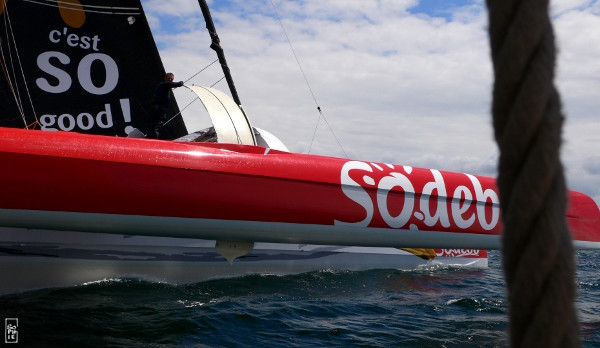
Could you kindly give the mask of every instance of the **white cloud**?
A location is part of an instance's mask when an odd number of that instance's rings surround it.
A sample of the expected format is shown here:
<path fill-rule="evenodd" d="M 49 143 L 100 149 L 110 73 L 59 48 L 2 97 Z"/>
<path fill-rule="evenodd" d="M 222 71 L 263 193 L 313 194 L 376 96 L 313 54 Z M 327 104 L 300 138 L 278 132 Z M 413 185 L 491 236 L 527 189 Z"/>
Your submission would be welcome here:
<path fill-rule="evenodd" d="M 146 0 L 142 2 L 145 9 L 146 14 L 151 13 L 156 16 L 166 16 L 164 15 L 172 16 L 185 17 L 194 12 L 200 13 L 199 6 L 197 1 L 181 0 L 171 0 L 167 1 L 159 0 Z"/>
<path fill-rule="evenodd" d="M 452 16 L 444 18 L 425 13 L 413 14 L 409 10 L 417 1 L 273 1 L 317 101 L 348 156 L 352 158 L 490 175 L 494 175 L 497 150 L 493 137 L 490 111 L 492 74 L 487 33 L 487 13 L 481 0 L 454 10 Z M 275 134 L 293 151 L 340 156 L 344 155 L 322 119 L 316 132 L 315 141 L 311 143 L 319 115 L 312 96 L 269 1 L 234 1 L 235 7 L 218 1 L 210 7 L 242 102 L 254 124 Z M 559 55 L 556 83 L 561 93 L 566 118 L 562 155 L 570 186 L 588 194 L 600 202 L 600 173 L 594 165 L 600 159 L 589 155 L 600 150 L 600 127 L 596 114 L 600 108 L 600 46 L 596 44 L 600 33 L 600 9 L 597 1 L 553 1 L 552 11 Z M 215 59 L 216 55 L 208 48 L 210 40 L 196 2 L 178 0 L 174 10 L 167 9 L 173 2 L 152 1 L 144 3 L 166 67 L 182 79 L 191 76 Z M 209 121 L 200 103 L 196 102 L 182 113 L 191 131 L 210 126 Z M 210 85 L 223 76 L 216 64 L 189 82 Z M 180 88 L 176 94 L 180 107 L 184 107 L 193 96 Z M 223 80 L 215 87 L 228 90 Z"/>

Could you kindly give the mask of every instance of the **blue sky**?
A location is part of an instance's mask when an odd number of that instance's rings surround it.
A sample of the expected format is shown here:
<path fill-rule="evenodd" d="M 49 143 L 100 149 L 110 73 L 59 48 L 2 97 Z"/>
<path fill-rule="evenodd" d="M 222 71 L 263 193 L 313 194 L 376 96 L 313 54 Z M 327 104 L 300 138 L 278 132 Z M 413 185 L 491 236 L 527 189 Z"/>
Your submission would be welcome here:
<path fill-rule="evenodd" d="M 487 13 L 483 1 L 437 1 L 391 0 L 371 1 L 337 0 L 273 1 L 310 86 L 309 90 L 269 0 L 237 1 L 214 0 L 209 5 L 241 99 L 253 125 L 266 129 L 277 136 L 293 151 L 338 156 L 346 154 L 351 158 L 495 176 L 498 152 L 493 137 L 490 109 L 493 78 L 487 34 Z M 556 82 L 560 92 L 566 118 L 562 156 L 570 187 L 585 192 L 600 202 L 600 118 L 596 115 L 600 109 L 600 44 L 600 5 L 598 1 L 576 0 L 552 1 L 552 13 L 559 51 Z M 143 0 L 143 4 L 166 68 L 185 80 L 216 59 L 196 0 Z M 190 131 L 208 127 L 210 123 L 200 102 L 194 102 L 183 113 Z M 210 85 L 222 77 L 219 67 L 215 65 L 191 80 L 189 84 Z M 182 108 L 194 99 L 190 93 L 181 88 L 175 95 Z M 319 119 L 311 89 L 330 126 Z M 222 82 L 214 87 L 227 91 L 226 83 Z M 343 148 L 343 152 L 332 135 L 332 129 Z"/>
<path fill-rule="evenodd" d="M 460 0 L 443 1 L 435 0 L 421 0 L 414 6 L 408 8 L 408 11 L 413 14 L 423 14 L 432 17 L 440 17 L 450 21 L 452 20 L 455 12 L 461 8 L 474 6 L 479 7 L 483 7 L 482 1 Z"/>

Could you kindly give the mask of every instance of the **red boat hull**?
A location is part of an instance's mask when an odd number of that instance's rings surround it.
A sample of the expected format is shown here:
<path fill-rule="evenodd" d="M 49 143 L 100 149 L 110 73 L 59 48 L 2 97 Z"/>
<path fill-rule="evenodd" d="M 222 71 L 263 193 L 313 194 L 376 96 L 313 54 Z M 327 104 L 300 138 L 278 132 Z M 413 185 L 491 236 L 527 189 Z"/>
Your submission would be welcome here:
<path fill-rule="evenodd" d="M 0 225 L 15 227 L 220 239 L 347 245 L 453 248 L 497 248 L 502 229 L 496 185 L 493 178 L 403 166 L 283 152 L 252 146 L 210 143 L 191 143 L 85 135 L 72 133 L 23 130 L 2 128 L 0 132 L 0 161 L 4 164 L 0 174 Z M 571 191 L 567 218 L 576 246 L 593 249 L 600 245 L 600 212 L 589 196 Z"/>

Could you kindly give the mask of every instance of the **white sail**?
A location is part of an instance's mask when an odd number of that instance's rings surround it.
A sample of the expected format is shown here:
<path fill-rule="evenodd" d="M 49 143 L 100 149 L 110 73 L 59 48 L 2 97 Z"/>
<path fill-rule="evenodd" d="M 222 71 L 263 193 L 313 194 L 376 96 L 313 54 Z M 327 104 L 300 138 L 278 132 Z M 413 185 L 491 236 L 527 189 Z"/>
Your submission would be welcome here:
<path fill-rule="evenodd" d="M 251 145 L 256 145 L 256 141 L 250 123 L 238 105 L 226 94 L 216 89 L 200 86 L 186 86 L 196 94 L 200 99 L 208 112 L 218 137 L 218 142 Z"/>

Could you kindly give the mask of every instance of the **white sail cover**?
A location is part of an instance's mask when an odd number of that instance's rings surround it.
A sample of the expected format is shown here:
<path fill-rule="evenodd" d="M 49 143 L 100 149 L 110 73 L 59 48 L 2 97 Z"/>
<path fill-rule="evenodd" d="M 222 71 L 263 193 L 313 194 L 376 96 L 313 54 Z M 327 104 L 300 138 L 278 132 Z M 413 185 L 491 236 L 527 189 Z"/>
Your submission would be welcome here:
<path fill-rule="evenodd" d="M 185 86 L 191 90 L 199 97 L 206 109 L 212 122 L 218 138 L 218 142 L 251 145 L 256 145 L 256 140 L 249 121 L 238 105 L 226 94 L 216 89 L 202 86 Z"/>
<path fill-rule="evenodd" d="M 262 146 L 273 149 L 282 151 L 289 152 L 289 150 L 283 142 L 271 133 L 263 129 L 256 127 L 254 127 L 257 145 Z"/>

